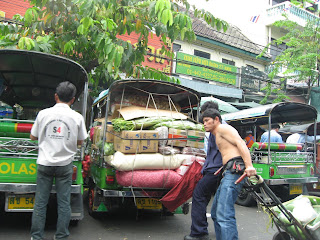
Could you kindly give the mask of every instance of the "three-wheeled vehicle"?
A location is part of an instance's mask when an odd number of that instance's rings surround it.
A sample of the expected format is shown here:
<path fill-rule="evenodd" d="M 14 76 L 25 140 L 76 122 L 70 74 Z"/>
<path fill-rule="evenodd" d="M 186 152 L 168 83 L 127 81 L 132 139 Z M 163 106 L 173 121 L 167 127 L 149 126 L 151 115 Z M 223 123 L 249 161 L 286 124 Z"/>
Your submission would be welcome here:
<path fill-rule="evenodd" d="M 164 81 L 140 79 L 129 79 L 114 82 L 109 88 L 101 93 L 99 98 L 95 100 L 91 110 L 92 118 L 91 125 L 95 130 L 87 147 L 86 154 L 90 155 L 90 170 L 88 174 L 89 195 L 88 206 L 90 215 L 94 216 L 98 213 L 126 207 L 135 207 L 139 209 L 156 209 L 167 212 L 159 200 L 173 187 L 166 184 L 175 173 L 173 165 L 163 165 L 166 157 L 170 157 L 172 164 L 176 155 L 165 156 L 159 153 L 158 148 L 159 141 L 167 141 L 166 137 L 159 135 L 155 138 L 155 131 L 145 130 L 141 131 L 142 127 L 135 128 L 139 131 L 133 135 L 125 131 L 119 132 L 115 131 L 114 121 L 120 116 L 126 119 L 131 119 L 138 117 L 143 120 L 149 117 L 156 121 L 165 116 L 170 118 L 181 117 L 185 120 L 189 119 L 188 115 L 192 114 L 192 109 L 199 106 L 200 94 L 196 91 L 180 85 Z M 177 130 L 170 136 L 186 147 L 187 139 L 180 136 L 184 130 Z M 187 204 L 182 207 L 178 207 L 175 213 L 187 213 L 189 208 Z M 133 147 L 144 134 L 150 134 L 143 138 L 144 146 Z M 164 177 L 158 186 L 154 185 L 158 176 L 152 175 L 158 173 Z M 109 143 L 118 148 L 110 154 L 110 147 L 105 146 Z M 129 175 L 127 183 L 119 178 L 125 175 Z M 99 122 L 100 122 L 102 135 L 97 133 Z M 115 161 L 122 161 L 121 165 L 116 165 Z M 156 152 L 146 150 L 154 147 Z M 145 162 L 140 164 L 141 158 L 145 158 Z M 133 161 L 130 166 L 124 169 L 129 162 Z M 135 185 L 134 181 L 139 181 L 139 175 L 141 181 Z M 159 166 L 154 167 L 157 161 Z M 158 160 L 160 156 L 160 166 Z M 147 174 L 142 176 L 137 174 Z M 141 171 L 135 169 L 142 169 Z"/>
<path fill-rule="evenodd" d="M 86 110 L 88 87 L 88 80 L 86 70 L 74 61 L 58 56 L 39 52 L 16 50 L 0 50 L 0 101 L 12 106 L 14 113 L 8 119 L 8 114 L 1 115 L 0 124 L 0 189 L 1 205 L 4 210 L 8 212 L 33 212 L 34 198 L 36 187 L 37 166 L 36 165 L 38 146 L 37 141 L 30 141 L 30 131 L 38 112 L 42 109 L 55 105 L 54 95 L 56 86 L 61 82 L 66 81 L 70 81 L 76 86 L 77 90 L 76 101 L 74 105 L 78 106 L 77 111 L 82 112 L 84 117 L 86 114 Z M 78 152 L 73 163 L 73 168 L 71 202 L 72 213 L 71 214 L 71 220 L 81 220 L 83 217 L 83 202 L 82 198 L 83 188 L 82 167 L 81 158 L 84 151 L 82 147 Z M 51 199 L 55 200 L 55 186 L 53 186 Z M 80 104 L 79 100 L 81 95 L 82 100 Z"/>
<path fill-rule="evenodd" d="M 254 167 L 256 168 L 258 175 L 262 176 L 265 182 L 278 197 L 283 201 L 302 193 L 307 193 L 306 184 L 317 182 L 317 178 L 314 175 L 316 156 L 315 139 L 312 148 L 308 147 L 304 144 L 270 143 L 270 135 L 267 143 L 258 142 L 259 136 L 265 127 L 269 132 L 271 129 L 271 124 L 275 123 L 286 124 L 293 123 L 298 124 L 315 123 L 317 118 L 317 110 L 312 106 L 300 103 L 292 102 L 282 102 L 244 110 L 237 112 L 223 115 L 222 118 L 229 124 L 236 128 L 243 137 L 246 131 L 250 130 L 254 132 L 254 137 L 256 142 L 252 145 L 250 150 Z M 239 195 L 237 203 L 241 205 L 248 206 L 255 203 L 254 199 L 247 191 L 243 190 Z M 314 132 L 317 130 L 314 127 Z"/>

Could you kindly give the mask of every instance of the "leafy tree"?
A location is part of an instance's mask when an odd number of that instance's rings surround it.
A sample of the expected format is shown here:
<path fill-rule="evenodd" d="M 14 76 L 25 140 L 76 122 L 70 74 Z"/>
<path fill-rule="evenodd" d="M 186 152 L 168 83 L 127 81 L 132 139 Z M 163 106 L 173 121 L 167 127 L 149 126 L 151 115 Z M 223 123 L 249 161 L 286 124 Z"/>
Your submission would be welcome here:
<path fill-rule="evenodd" d="M 92 83 L 97 86 L 103 83 L 110 83 L 119 77 L 119 73 L 125 73 L 127 77 L 134 76 L 142 78 L 160 79 L 170 81 L 175 80 L 154 69 L 142 66 L 141 64 L 148 52 L 148 35 L 161 37 L 162 43 L 162 54 L 171 59 L 172 53 L 167 49 L 168 39 L 172 42 L 177 39 L 191 41 L 195 40 L 195 35 L 192 29 L 192 19 L 190 15 L 190 6 L 186 0 L 177 0 L 173 1 L 167 0 L 47 0 L 30 0 L 31 6 L 26 12 L 24 17 L 17 15 L 13 18 L 18 24 L 0 24 L 0 48 L 13 48 L 33 50 L 65 56 L 81 64 L 88 72 Z M 217 28 L 226 30 L 227 23 L 214 17 L 209 13 L 203 10 L 199 10 L 193 7 L 195 17 L 203 18 L 210 25 Z M 133 32 L 139 35 L 139 42 L 135 46 L 118 38 L 119 36 Z"/>
<path fill-rule="evenodd" d="M 271 44 L 277 45 L 284 44 L 286 45 L 286 49 L 279 55 L 278 55 L 273 63 L 272 70 L 269 75 L 271 81 L 267 84 L 266 91 L 266 95 L 262 102 L 265 102 L 272 93 L 277 94 L 277 98 L 273 101 L 278 102 L 284 99 L 291 99 L 283 93 L 279 93 L 280 88 L 271 89 L 272 82 L 282 72 L 283 76 L 281 79 L 282 87 L 287 79 L 292 79 L 296 82 L 306 83 L 308 89 L 306 99 L 308 102 L 312 86 L 318 83 L 319 76 L 320 42 L 320 21 L 316 18 L 308 20 L 305 27 L 301 27 L 297 23 L 292 21 L 284 14 L 286 18 L 285 20 L 276 21 L 273 25 L 280 28 L 287 30 L 287 34 L 275 40 L 264 49 L 264 53 Z M 299 7 L 305 6 L 305 2 L 311 2 L 309 1 L 291 1 L 291 3 Z"/>

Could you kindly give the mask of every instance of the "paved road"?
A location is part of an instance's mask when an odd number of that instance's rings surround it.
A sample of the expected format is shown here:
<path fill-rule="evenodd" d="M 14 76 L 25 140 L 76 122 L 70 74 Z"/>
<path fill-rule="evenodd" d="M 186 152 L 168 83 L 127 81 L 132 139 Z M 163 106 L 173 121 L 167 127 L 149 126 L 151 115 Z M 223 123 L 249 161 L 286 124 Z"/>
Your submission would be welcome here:
<path fill-rule="evenodd" d="M 137 221 L 135 212 L 114 213 L 105 215 L 99 219 L 94 219 L 88 215 L 85 209 L 85 218 L 79 222 L 77 226 L 71 226 L 70 229 L 71 234 L 69 239 L 74 240 L 141 240 L 182 240 L 184 235 L 189 234 L 191 221 L 190 213 L 187 215 L 161 216 L 159 212 L 144 213 Z M 276 230 L 270 226 L 268 216 L 256 207 L 245 208 L 247 207 L 236 206 L 236 211 L 238 226 L 240 240 L 271 240 Z M 13 213 L 0 216 L 0 239 L 13 240 L 19 240 L 30 239 L 29 233 L 30 227 L 30 214 L 11 214 Z M 46 238 L 51 240 L 54 234 L 55 228 L 52 219 L 47 225 L 45 232 Z M 209 216 L 209 233 L 212 240 L 215 240 L 214 229 L 211 218 Z"/>

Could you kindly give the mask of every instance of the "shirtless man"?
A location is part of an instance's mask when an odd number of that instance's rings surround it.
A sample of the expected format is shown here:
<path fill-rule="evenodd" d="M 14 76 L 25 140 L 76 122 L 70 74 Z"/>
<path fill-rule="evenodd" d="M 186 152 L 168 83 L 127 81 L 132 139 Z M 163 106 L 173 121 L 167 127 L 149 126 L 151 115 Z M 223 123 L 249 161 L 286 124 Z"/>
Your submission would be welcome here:
<path fill-rule="evenodd" d="M 243 185 L 244 181 L 237 184 L 234 183 L 242 174 L 244 171 L 248 176 L 252 176 L 256 175 L 256 171 L 252 164 L 250 153 L 245 143 L 241 138 L 236 129 L 229 125 L 221 124 L 222 121 L 220 113 L 214 109 L 207 109 L 202 115 L 205 130 L 212 133 L 216 138 L 216 143 L 221 154 L 224 168 L 223 178 L 217 191 L 214 198 L 211 212 L 211 216 L 214 222 L 216 236 L 216 240 L 238 240 L 238 234 L 235 216 L 235 210 L 234 205 L 238 195 Z M 244 170 L 240 171 L 238 166 L 245 166 Z"/>

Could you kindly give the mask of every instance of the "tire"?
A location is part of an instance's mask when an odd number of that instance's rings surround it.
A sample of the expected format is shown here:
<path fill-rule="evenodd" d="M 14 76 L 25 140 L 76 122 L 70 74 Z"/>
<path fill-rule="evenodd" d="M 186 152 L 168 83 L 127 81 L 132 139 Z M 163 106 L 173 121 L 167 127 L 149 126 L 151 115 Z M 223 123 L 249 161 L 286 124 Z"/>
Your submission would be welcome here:
<path fill-rule="evenodd" d="M 79 220 L 70 220 L 69 226 L 77 226 L 79 222 Z"/>
<path fill-rule="evenodd" d="M 95 186 L 94 188 L 91 184 L 91 186 L 89 186 L 88 193 L 88 212 L 90 216 L 94 218 L 98 218 L 99 216 L 99 214 L 93 210 L 93 206 L 95 194 Z"/>
<path fill-rule="evenodd" d="M 240 192 L 236 201 L 237 204 L 239 205 L 248 207 L 256 205 L 256 202 L 252 195 L 247 191 L 243 188 L 242 189 Z"/>
<path fill-rule="evenodd" d="M 273 236 L 272 240 L 290 240 L 292 239 L 288 233 L 284 232 L 278 232 Z"/>

